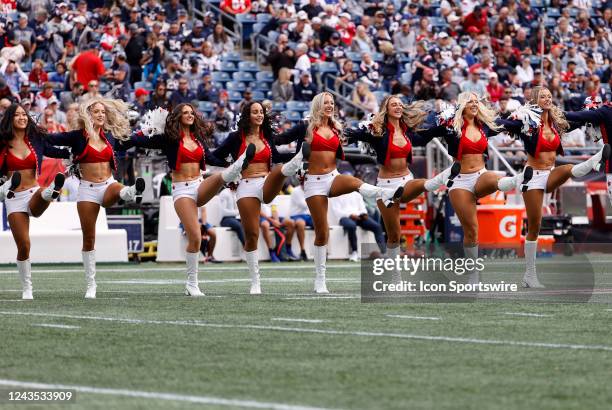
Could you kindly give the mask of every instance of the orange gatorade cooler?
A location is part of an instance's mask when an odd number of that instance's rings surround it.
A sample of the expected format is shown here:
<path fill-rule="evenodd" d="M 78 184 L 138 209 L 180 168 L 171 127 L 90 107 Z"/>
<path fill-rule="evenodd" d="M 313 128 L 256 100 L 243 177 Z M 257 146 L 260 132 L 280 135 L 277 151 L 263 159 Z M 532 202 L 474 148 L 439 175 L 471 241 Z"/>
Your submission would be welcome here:
<path fill-rule="evenodd" d="M 520 244 L 523 219 L 524 206 L 504 205 L 477 205 L 477 214 L 479 226 L 478 233 L 478 243 L 485 245 L 491 245 L 498 244 L 502 245 L 509 244 Z"/>

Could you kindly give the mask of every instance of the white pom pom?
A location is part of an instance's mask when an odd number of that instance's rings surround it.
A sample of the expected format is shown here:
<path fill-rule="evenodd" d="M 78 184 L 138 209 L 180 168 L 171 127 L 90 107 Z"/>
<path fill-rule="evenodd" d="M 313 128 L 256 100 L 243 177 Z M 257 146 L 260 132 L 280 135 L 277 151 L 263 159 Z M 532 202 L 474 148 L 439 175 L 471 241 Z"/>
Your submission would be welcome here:
<path fill-rule="evenodd" d="M 596 142 L 602 139 L 603 138 L 602 133 L 600 127 L 594 125 L 590 123 L 586 123 L 584 129 L 585 134 L 593 141 Z"/>
<path fill-rule="evenodd" d="M 529 134 L 531 129 L 539 128 L 542 110 L 539 106 L 531 104 L 526 104 L 519 107 L 512 113 L 511 118 L 522 122 L 523 126 L 521 130 L 524 134 Z"/>
<path fill-rule="evenodd" d="M 240 112 L 236 115 L 233 127 L 231 128 L 230 132 L 237 132 L 238 130 L 238 124 L 241 118 L 241 112 Z"/>
<path fill-rule="evenodd" d="M 365 130 L 369 130 L 372 123 L 372 119 L 374 118 L 374 114 L 372 112 L 368 117 L 368 118 L 360 122 L 359 121 L 358 127 Z"/>
<path fill-rule="evenodd" d="M 166 120 L 168 115 L 168 111 L 160 107 L 159 107 L 154 110 L 146 112 L 143 117 L 142 122 L 142 127 L 141 127 L 143 134 L 150 137 L 154 135 L 158 135 L 163 134 L 165 130 Z"/>

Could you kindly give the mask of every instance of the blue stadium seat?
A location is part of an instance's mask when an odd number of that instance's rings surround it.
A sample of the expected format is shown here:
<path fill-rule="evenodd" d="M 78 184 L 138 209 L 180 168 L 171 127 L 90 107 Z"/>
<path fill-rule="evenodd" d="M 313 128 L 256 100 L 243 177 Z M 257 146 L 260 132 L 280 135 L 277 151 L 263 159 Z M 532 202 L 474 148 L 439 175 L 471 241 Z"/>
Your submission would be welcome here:
<path fill-rule="evenodd" d="M 108 83 L 104 82 L 100 82 L 99 87 L 99 92 L 103 94 L 111 90 L 109 89 L 111 88 Z"/>
<path fill-rule="evenodd" d="M 257 82 L 255 87 L 254 88 L 255 90 L 262 91 L 266 91 L 264 92 L 270 91 L 270 87 L 269 83 L 265 82 Z"/>
<path fill-rule="evenodd" d="M 557 9 L 549 8 L 547 12 L 547 16 L 551 18 L 557 18 L 561 16 L 559 9 Z"/>
<path fill-rule="evenodd" d="M 103 61 L 103 63 L 106 69 L 110 69 L 111 65 L 112 65 L 112 61 Z"/>
<path fill-rule="evenodd" d="M 235 81 L 249 82 L 254 81 L 254 78 L 252 73 L 250 72 L 246 72 L 241 71 L 237 72 L 234 72 L 231 78 Z"/>
<path fill-rule="evenodd" d="M 280 113 L 286 120 L 294 122 L 300 121 L 302 118 L 302 116 L 300 114 L 300 113 L 293 111 L 284 111 Z"/>
<path fill-rule="evenodd" d="M 214 71 L 211 73 L 211 77 L 212 81 L 221 82 L 226 82 L 231 81 L 231 77 L 228 72 L 222 71 Z"/>
<path fill-rule="evenodd" d="M 338 70 L 337 65 L 333 62 L 320 62 L 314 64 L 315 70 L 320 73 L 334 73 L 338 72 Z"/>
<path fill-rule="evenodd" d="M 251 72 L 255 73 L 259 71 L 260 71 L 258 66 L 256 62 L 252 61 L 242 61 L 238 63 L 238 67 L 239 71 Z"/>
<path fill-rule="evenodd" d="M 269 71 L 261 71 L 256 73 L 255 77 L 257 81 L 272 82 L 274 81 L 273 73 Z"/>
<path fill-rule="evenodd" d="M 373 53 L 372 54 L 372 59 L 377 62 L 382 62 L 384 58 L 384 57 L 383 53 L 377 52 Z"/>
<path fill-rule="evenodd" d="M 272 17 L 270 14 L 266 13 L 261 13 L 256 15 L 256 21 L 259 23 L 264 23 L 264 24 L 270 21 Z"/>
<path fill-rule="evenodd" d="M 286 110 L 286 103 L 284 102 L 273 102 L 272 105 L 272 110 L 275 111 L 281 112 Z"/>
<path fill-rule="evenodd" d="M 228 91 L 237 91 L 241 92 L 245 90 L 246 88 L 246 84 L 242 82 L 230 81 L 228 82 L 227 82 L 225 86 Z"/>
<path fill-rule="evenodd" d="M 148 90 L 152 90 L 153 88 L 153 86 L 151 82 L 145 81 L 134 82 L 134 89 L 141 88 Z"/>
<path fill-rule="evenodd" d="M 213 86 L 220 90 L 224 88 L 224 83 L 220 82 L 212 82 Z"/>
<path fill-rule="evenodd" d="M 213 111 L 214 111 L 214 103 L 209 101 L 200 101 L 198 104 L 198 110 L 202 111 L 203 112 L 209 113 Z"/>
<path fill-rule="evenodd" d="M 102 57 L 103 61 L 112 61 L 113 59 L 113 55 L 111 53 L 104 51 L 101 54 L 101 59 Z"/>
<path fill-rule="evenodd" d="M 268 33 L 268 38 L 272 43 L 276 43 L 277 40 L 280 34 L 279 32 L 275 31 L 271 31 L 269 32 Z"/>
<path fill-rule="evenodd" d="M 238 14 L 235 16 L 238 22 L 243 23 L 254 23 L 257 21 L 255 15 L 248 13 L 244 13 L 242 14 Z"/>
<path fill-rule="evenodd" d="M 221 71 L 229 72 L 233 72 L 238 71 L 234 62 L 226 61 L 222 62 L 221 63 Z"/>
<path fill-rule="evenodd" d="M 240 53 L 235 51 L 231 51 L 231 52 L 224 53 L 221 57 L 221 61 L 225 61 L 236 62 L 242 61 L 242 57 Z"/>
<path fill-rule="evenodd" d="M 255 23 L 253 26 L 253 33 L 260 33 L 261 31 L 266 25 L 265 23 Z"/>
<path fill-rule="evenodd" d="M 310 108 L 310 104 L 306 102 L 302 101 L 288 101 L 286 104 L 286 110 L 289 111 L 295 111 L 300 112 L 309 111 Z"/>
<path fill-rule="evenodd" d="M 232 102 L 239 102 L 243 99 L 242 94 L 240 91 L 230 91 L 228 92 L 229 100 Z"/>
<path fill-rule="evenodd" d="M 538 56 L 531 56 L 530 59 L 530 64 L 535 67 L 539 67 L 539 66 L 541 62 L 541 58 Z"/>
<path fill-rule="evenodd" d="M 400 82 L 403 84 L 409 84 L 411 79 L 411 73 L 409 72 L 404 72 L 400 77 Z"/>
<path fill-rule="evenodd" d="M 433 28 L 441 28 L 446 27 L 449 25 L 443 17 L 429 17 L 430 23 Z"/>
<path fill-rule="evenodd" d="M 353 62 L 357 62 L 360 63 L 361 61 L 361 53 L 351 51 L 347 51 L 346 54 L 347 58 L 351 59 Z"/>
<path fill-rule="evenodd" d="M 265 99 L 265 95 L 263 91 L 257 90 L 253 90 L 252 94 L 252 98 L 257 101 L 262 101 Z"/>

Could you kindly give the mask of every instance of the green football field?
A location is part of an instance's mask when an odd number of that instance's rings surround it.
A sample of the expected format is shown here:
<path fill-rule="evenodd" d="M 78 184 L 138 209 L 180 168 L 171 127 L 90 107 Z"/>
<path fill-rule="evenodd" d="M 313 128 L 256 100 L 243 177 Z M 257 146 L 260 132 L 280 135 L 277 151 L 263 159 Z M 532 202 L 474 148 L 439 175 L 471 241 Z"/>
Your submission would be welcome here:
<path fill-rule="evenodd" d="M 79 265 L 33 266 L 34 301 L 21 301 L 20 285 L 15 266 L 0 266 L 0 392 L 18 389 L 76 389 L 76 402 L 68 405 L 11 405 L 0 401 L 0 408 L 139 409 L 217 408 L 328 409 L 608 409 L 612 406 L 612 303 L 535 303 L 495 300 L 484 300 L 472 303 L 360 303 L 360 265 L 334 261 L 328 268 L 329 297 L 312 294 L 313 263 L 261 264 L 263 296 L 248 296 L 249 280 L 245 264 L 201 265 L 200 282 L 207 297 L 194 299 L 183 296 L 183 264 L 98 265 L 98 300 L 84 300 L 85 281 Z M 612 277 L 598 279 L 598 295 L 612 293 Z"/>

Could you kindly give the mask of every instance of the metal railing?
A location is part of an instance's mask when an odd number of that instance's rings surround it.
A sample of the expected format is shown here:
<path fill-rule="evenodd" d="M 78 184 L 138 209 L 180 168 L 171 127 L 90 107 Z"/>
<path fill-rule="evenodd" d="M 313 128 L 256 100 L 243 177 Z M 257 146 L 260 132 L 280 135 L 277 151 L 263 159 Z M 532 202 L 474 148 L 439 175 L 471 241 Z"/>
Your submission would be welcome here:
<path fill-rule="evenodd" d="M 323 90 L 332 94 L 345 110 L 347 110 L 346 114 L 349 115 L 349 111 L 356 117 L 359 111 L 364 111 L 363 107 L 360 106 L 352 101 L 350 97 L 355 89 L 355 86 L 340 79 L 336 75 L 329 73 L 317 73 L 317 79 Z M 327 87 L 327 78 L 334 80 L 334 88 Z M 344 93 L 347 91 L 349 92 L 349 97 Z"/>

